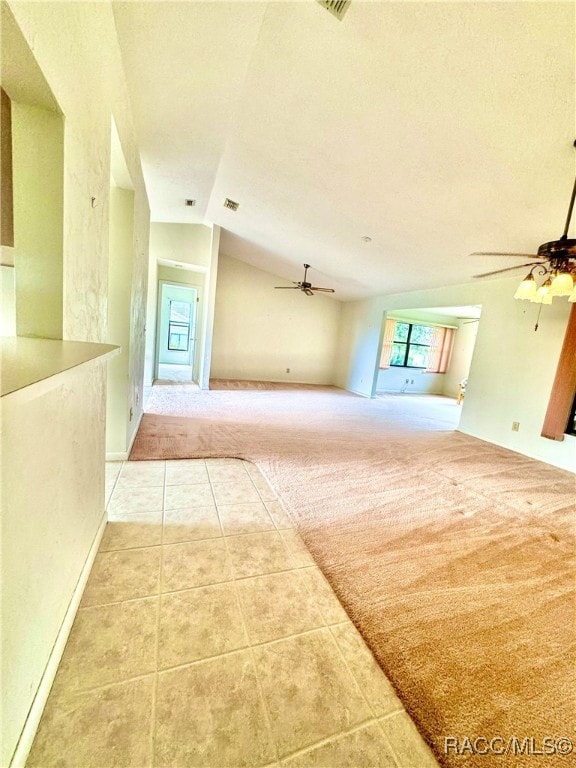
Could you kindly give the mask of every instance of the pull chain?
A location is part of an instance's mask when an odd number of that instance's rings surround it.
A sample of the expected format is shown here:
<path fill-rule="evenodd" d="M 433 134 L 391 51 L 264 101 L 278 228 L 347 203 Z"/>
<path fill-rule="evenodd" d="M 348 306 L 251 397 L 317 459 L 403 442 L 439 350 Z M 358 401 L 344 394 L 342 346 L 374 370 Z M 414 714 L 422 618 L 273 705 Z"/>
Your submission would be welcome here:
<path fill-rule="evenodd" d="M 539 327 L 540 314 L 541 314 L 543 304 L 541 303 L 540 302 L 539 306 L 537 318 L 534 330 L 536 333 Z"/>

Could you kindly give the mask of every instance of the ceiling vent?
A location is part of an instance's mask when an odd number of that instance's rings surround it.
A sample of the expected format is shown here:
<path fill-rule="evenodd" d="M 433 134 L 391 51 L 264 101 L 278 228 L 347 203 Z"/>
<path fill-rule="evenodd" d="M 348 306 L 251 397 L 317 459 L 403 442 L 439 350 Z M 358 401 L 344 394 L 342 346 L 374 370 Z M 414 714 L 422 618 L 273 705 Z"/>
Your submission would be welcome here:
<path fill-rule="evenodd" d="M 224 202 L 224 207 L 229 209 L 233 211 L 237 211 L 240 204 L 228 198 L 226 198 Z"/>
<path fill-rule="evenodd" d="M 185 201 L 185 205 L 188 207 L 192 207 L 196 205 L 196 200 L 194 199 L 186 199 Z"/>
<path fill-rule="evenodd" d="M 319 3 L 325 8 L 334 16 L 339 20 L 342 20 L 350 4 L 351 0 L 318 0 Z"/>

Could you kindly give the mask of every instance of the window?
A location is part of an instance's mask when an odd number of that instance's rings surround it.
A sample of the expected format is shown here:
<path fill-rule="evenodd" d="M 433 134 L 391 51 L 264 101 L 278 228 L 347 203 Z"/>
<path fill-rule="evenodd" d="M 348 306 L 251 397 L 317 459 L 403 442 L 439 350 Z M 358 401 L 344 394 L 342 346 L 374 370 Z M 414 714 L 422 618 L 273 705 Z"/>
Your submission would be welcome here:
<path fill-rule="evenodd" d="M 191 307 L 190 303 L 179 301 L 170 301 L 169 329 L 168 338 L 168 349 L 174 351 L 188 351 L 189 347 Z"/>
<path fill-rule="evenodd" d="M 429 354 L 435 328 L 429 326 L 400 322 L 396 322 L 390 362 L 390 366 L 420 368 L 427 368 Z"/>
<path fill-rule="evenodd" d="M 384 328 L 381 357 L 379 365 L 380 369 L 387 369 L 392 366 L 403 367 L 423 368 L 427 373 L 446 373 L 449 366 L 454 337 L 454 328 L 445 326 L 434 326 L 398 321 L 387 317 Z"/>

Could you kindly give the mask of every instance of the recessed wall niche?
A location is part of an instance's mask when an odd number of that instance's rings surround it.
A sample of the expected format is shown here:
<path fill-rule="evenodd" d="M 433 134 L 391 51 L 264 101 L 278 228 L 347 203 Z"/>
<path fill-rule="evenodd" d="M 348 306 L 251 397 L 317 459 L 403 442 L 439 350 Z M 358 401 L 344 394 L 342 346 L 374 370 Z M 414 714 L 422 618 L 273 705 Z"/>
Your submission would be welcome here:
<path fill-rule="evenodd" d="M 63 321 L 63 187 L 64 165 L 64 120 L 62 112 L 8 7 L 3 2 L 1 12 L 2 41 L 1 62 L 3 160 L 2 165 L 2 210 L 13 208 L 12 234 L 9 219 L 2 216 L 2 266 L 13 266 L 14 302 L 14 326 L 17 335 L 62 339 Z M 11 169 L 11 185 L 4 180 L 4 168 Z"/>

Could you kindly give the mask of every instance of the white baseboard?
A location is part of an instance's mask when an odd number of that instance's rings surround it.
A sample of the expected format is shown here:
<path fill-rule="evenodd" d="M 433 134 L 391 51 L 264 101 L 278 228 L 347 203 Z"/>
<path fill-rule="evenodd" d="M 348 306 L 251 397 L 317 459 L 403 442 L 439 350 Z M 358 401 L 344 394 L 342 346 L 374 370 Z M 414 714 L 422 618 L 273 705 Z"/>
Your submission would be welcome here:
<path fill-rule="evenodd" d="M 42 677 L 31 706 L 13 757 L 10 763 L 10 768 L 24 768 L 27 759 L 31 748 L 61 659 L 96 555 L 103 535 L 107 520 L 107 513 L 104 512 L 94 539 L 74 591 L 48 660 Z"/>
<path fill-rule="evenodd" d="M 372 397 L 371 395 L 351 388 L 344 388 L 345 390 L 346 391 L 357 395 L 362 397 L 371 399 Z"/>
<path fill-rule="evenodd" d="M 128 448 L 127 452 L 106 452 L 106 462 L 121 461 L 127 461 L 137 434 L 143 416 L 143 412 L 141 412 L 138 417 Z"/>

